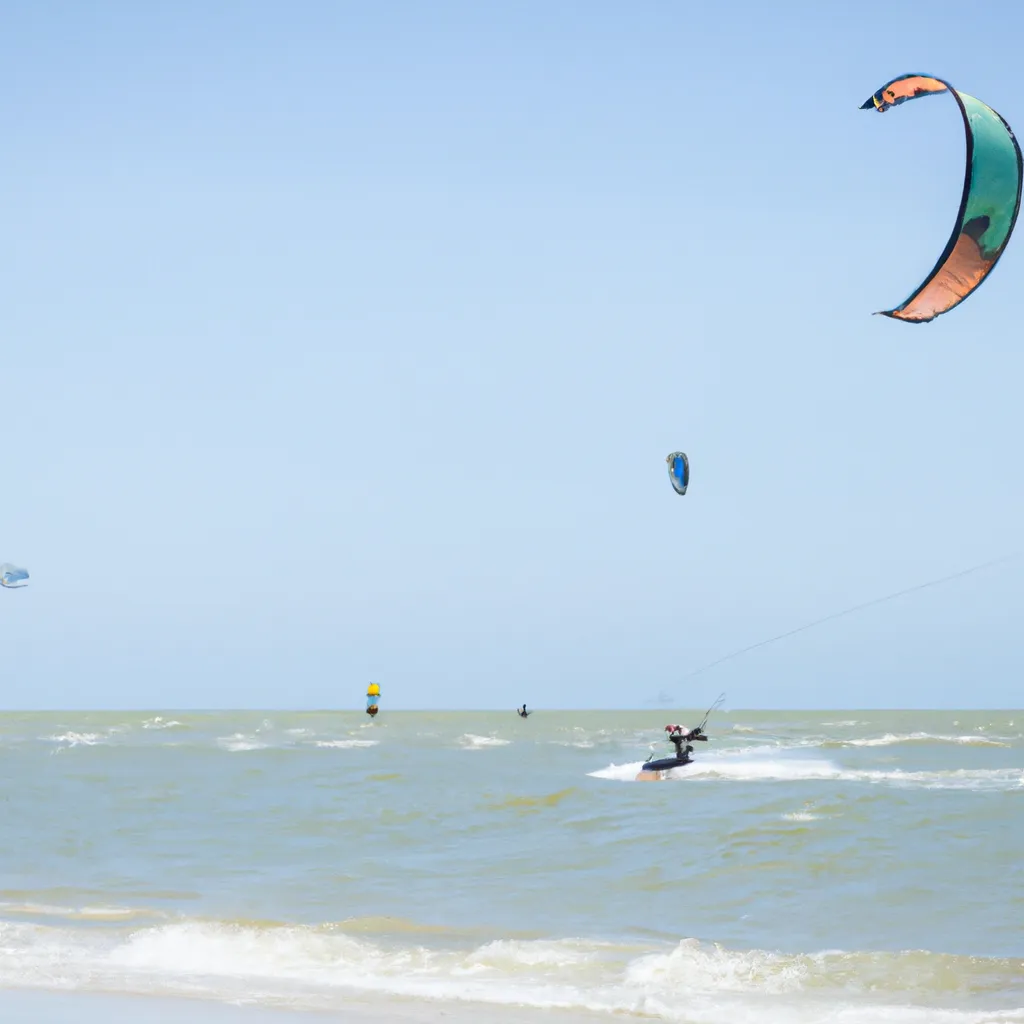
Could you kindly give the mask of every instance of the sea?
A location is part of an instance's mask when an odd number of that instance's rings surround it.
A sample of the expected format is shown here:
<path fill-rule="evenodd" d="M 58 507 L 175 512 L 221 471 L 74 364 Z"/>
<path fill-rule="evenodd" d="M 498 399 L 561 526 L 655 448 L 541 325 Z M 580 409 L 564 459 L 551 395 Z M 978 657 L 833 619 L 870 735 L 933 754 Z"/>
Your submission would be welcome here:
<path fill-rule="evenodd" d="M 317 1019 L 355 1004 L 417 1009 L 421 1019 L 494 1020 L 514 1008 L 528 1020 L 574 1010 L 596 1020 L 731 1024 L 1024 1024 L 1024 711 L 717 712 L 690 764 L 653 783 L 635 781 L 648 754 L 668 755 L 665 724 L 697 725 L 703 713 L 662 708 L 634 711 L 437 712 L 388 711 L 373 720 L 361 712 L 214 711 L 11 713 L 0 714 L 0 988 L 85 995 L 101 993 L 285 1009 Z"/>

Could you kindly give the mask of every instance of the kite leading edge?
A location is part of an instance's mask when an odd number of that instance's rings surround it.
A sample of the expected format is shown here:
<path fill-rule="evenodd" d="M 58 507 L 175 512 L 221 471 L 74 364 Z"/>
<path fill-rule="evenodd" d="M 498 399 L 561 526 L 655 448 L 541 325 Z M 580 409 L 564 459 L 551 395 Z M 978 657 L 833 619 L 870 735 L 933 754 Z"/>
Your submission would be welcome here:
<path fill-rule="evenodd" d="M 977 99 L 953 88 L 947 81 L 923 74 L 906 74 L 889 82 L 862 104 L 861 109 L 875 109 L 880 113 L 909 100 L 948 91 L 956 101 L 963 119 L 966 136 L 966 170 L 962 196 L 956 224 L 944 250 L 929 276 L 903 303 L 893 309 L 880 311 L 883 315 L 913 323 L 926 323 L 954 308 L 978 288 L 993 269 L 1009 241 L 1020 208 L 1023 171 L 1021 150 L 1011 128 L 998 113 Z"/>

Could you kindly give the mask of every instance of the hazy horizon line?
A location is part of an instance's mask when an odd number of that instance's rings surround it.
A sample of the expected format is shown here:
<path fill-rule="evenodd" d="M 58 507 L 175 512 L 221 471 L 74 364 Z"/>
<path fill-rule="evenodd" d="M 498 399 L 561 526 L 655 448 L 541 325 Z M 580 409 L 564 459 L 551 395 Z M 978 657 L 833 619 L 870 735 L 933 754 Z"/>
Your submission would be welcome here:
<path fill-rule="evenodd" d="M 236 706 L 214 707 L 178 707 L 160 706 L 0 708 L 0 714 L 92 713 L 150 713 L 169 712 L 189 714 L 208 714 L 234 712 L 259 713 L 339 713 L 364 712 L 360 706 L 306 707 L 277 706 L 255 707 Z M 741 707 L 718 710 L 717 714 L 820 712 L 836 713 L 875 712 L 903 713 L 908 712 L 1024 712 L 1024 708 L 1009 707 L 923 706 L 895 707 L 879 706 L 845 707 Z M 705 707 L 664 705 L 659 708 L 645 707 L 555 707 L 534 705 L 527 703 L 532 712 L 564 713 L 581 712 L 639 712 L 652 713 L 658 710 L 666 711 L 704 713 Z M 518 709 L 521 705 L 507 707 L 450 708 L 420 707 L 381 708 L 380 714 L 431 713 L 472 714 L 501 712 Z"/>

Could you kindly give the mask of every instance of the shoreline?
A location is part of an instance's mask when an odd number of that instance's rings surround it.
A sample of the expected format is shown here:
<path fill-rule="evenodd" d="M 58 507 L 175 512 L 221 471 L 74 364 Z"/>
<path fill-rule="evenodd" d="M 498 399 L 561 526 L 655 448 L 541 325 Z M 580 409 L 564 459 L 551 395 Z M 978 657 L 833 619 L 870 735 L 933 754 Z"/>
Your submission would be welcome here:
<path fill-rule="evenodd" d="M 505 1006 L 457 1000 L 413 1000 L 385 996 L 378 999 L 354 998 L 343 1007 L 298 1009 L 250 1003 L 242 1004 L 195 997 L 27 988 L 0 988 L 0 1019 L 6 1024 L 81 1024 L 88 1021 L 116 1024 L 301 1024 L 336 1022 L 340 1024 L 429 1024 L 443 1020 L 447 1024 L 475 1024 L 484 1019 L 490 1024 L 534 1024 L 542 1019 L 553 1024 L 595 1024 L 609 1020 L 611 1015 L 590 1011 Z"/>

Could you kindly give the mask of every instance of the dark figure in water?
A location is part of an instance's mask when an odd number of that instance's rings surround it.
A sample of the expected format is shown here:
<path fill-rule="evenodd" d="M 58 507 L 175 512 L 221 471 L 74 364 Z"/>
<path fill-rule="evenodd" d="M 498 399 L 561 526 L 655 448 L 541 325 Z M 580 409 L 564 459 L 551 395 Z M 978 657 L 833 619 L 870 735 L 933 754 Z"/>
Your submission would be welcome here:
<path fill-rule="evenodd" d="M 527 711 L 527 705 L 524 703 L 521 709 L 517 709 L 517 712 L 520 717 L 526 718 L 531 713 Z"/>
<path fill-rule="evenodd" d="M 682 735 L 671 735 L 669 738 L 674 745 L 676 750 L 676 754 L 677 758 L 682 759 L 694 749 L 692 745 L 688 744 L 685 747 L 685 752 L 682 745 L 686 737 Z"/>
<path fill-rule="evenodd" d="M 689 742 L 691 740 L 707 740 L 700 728 L 690 730 L 677 725 L 665 726 L 665 731 L 669 733 L 668 738 L 675 746 L 677 759 L 683 760 L 693 749 Z"/>

